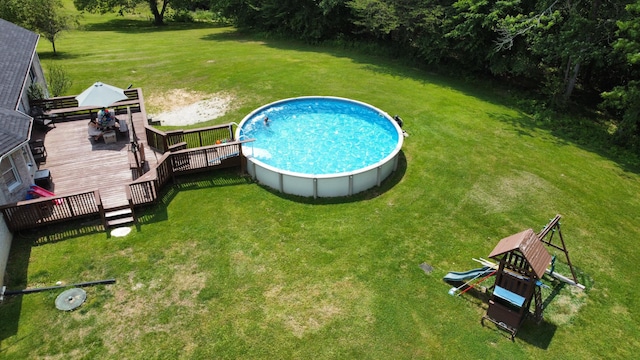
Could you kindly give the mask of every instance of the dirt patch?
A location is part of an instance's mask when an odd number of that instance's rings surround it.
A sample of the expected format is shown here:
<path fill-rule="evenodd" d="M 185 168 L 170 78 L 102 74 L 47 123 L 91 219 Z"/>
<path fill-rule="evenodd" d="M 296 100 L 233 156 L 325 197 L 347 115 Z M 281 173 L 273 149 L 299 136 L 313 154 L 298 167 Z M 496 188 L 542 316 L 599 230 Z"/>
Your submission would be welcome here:
<path fill-rule="evenodd" d="M 129 278 L 118 283 L 117 290 L 113 292 L 113 297 L 109 302 L 105 303 L 106 315 L 101 318 L 101 324 L 106 329 L 102 334 L 110 354 L 117 354 L 120 346 L 129 341 L 141 342 L 145 334 L 154 333 L 181 334 L 180 330 L 199 317 L 206 311 L 206 306 L 197 300 L 198 293 L 205 287 L 207 277 L 206 273 L 198 272 L 196 264 L 182 264 L 171 267 L 172 271 L 165 271 L 166 278 L 160 277 L 146 281 L 137 277 L 133 272 L 129 274 Z M 191 340 L 187 332 L 175 339 L 182 344 L 190 344 Z"/>
<path fill-rule="evenodd" d="M 302 338 L 308 333 L 313 333 L 329 326 L 332 322 L 343 321 L 348 318 L 357 318 L 369 323 L 373 323 L 372 307 L 372 294 L 363 286 L 352 279 L 346 278 L 333 283 L 329 282 L 312 284 L 304 282 L 287 285 L 274 285 L 263 293 L 265 300 L 263 308 L 267 322 L 277 322 L 281 323 L 290 330 L 292 334 L 298 338 Z"/>
<path fill-rule="evenodd" d="M 162 125 L 174 126 L 189 125 L 212 120 L 224 115 L 228 110 L 234 98 L 232 95 L 225 93 L 210 94 L 182 89 L 174 89 L 168 92 L 150 96 L 145 102 L 149 110 L 149 116 L 156 121 L 160 121 Z"/>
<path fill-rule="evenodd" d="M 543 196 L 554 190 L 553 186 L 545 180 L 534 174 L 524 171 L 515 171 L 507 176 L 501 177 L 492 177 L 484 176 L 479 179 L 468 194 L 467 199 L 479 204 L 485 208 L 488 213 L 496 213 L 505 212 L 532 201 L 536 201 L 535 196 Z"/>
<path fill-rule="evenodd" d="M 585 304 L 586 304 L 587 296 L 585 292 L 577 287 L 569 286 L 568 291 L 564 291 L 553 299 L 545 311 L 545 317 L 556 325 L 567 325 Z"/>

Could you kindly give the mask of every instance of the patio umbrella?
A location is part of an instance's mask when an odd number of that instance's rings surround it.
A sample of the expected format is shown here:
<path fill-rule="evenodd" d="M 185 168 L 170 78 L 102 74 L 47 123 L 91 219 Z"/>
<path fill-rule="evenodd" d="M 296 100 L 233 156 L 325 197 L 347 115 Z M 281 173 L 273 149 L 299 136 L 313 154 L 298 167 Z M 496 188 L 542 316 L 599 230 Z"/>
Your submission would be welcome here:
<path fill-rule="evenodd" d="M 118 101 L 127 99 L 128 98 L 125 94 L 123 89 L 100 82 L 97 82 L 82 92 L 80 95 L 76 96 L 76 100 L 78 101 L 78 106 L 90 106 L 107 107 Z"/>

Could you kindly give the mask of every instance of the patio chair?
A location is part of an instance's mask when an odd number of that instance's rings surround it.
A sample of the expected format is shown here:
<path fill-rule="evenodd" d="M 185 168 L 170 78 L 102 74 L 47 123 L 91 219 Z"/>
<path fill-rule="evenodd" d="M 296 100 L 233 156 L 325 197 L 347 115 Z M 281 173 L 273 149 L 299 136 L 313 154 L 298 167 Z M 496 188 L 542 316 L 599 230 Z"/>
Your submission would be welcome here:
<path fill-rule="evenodd" d="M 45 148 L 43 140 L 37 139 L 39 140 L 34 140 L 29 143 L 30 148 L 35 161 L 39 164 L 41 163 L 45 163 L 46 161 L 47 155 L 46 148 Z"/>
<path fill-rule="evenodd" d="M 32 117 L 34 118 L 34 123 L 41 126 L 48 128 L 55 128 L 55 116 L 46 114 L 40 107 L 32 107 L 30 112 Z"/>

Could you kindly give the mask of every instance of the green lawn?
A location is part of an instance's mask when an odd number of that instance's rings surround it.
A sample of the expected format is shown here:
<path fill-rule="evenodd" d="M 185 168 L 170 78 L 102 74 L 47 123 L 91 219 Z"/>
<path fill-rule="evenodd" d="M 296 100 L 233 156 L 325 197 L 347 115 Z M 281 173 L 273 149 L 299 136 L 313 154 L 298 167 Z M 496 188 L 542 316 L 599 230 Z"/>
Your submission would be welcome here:
<path fill-rule="evenodd" d="M 576 144 L 571 138 L 539 124 L 510 103 L 506 92 L 410 68 L 397 62 L 352 51 L 255 38 L 228 27 L 171 25 L 158 30 L 134 18 L 84 15 L 85 29 L 69 33 L 56 44 L 61 56 L 54 58 L 45 39 L 38 46 L 43 64 L 63 65 L 74 81 L 70 94 L 77 94 L 96 80 L 123 87 L 141 87 L 148 100 L 174 89 L 233 95 L 233 110 L 208 124 L 238 121 L 255 108 L 278 99 L 306 95 L 334 95 L 363 101 L 404 119 L 407 132 L 400 169 L 379 188 L 350 198 L 325 200 L 287 197 L 267 189 L 234 172 L 212 173 L 184 179 L 167 191 L 162 204 L 143 210 L 140 227 L 124 238 L 110 237 L 86 223 L 22 233 L 15 238 L 7 275 L 9 290 L 114 278 L 117 284 L 86 288 L 88 301 L 74 312 L 59 312 L 53 305 L 59 290 L 8 298 L 0 307 L 0 358 L 172 359 L 251 358 L 384 359 L 433 358 L 452 359 L 633 358 L 639 351 L 640 293 L 633 284 L 637 277 L 640 200 L 639 170 L 617 162 L 609 154 Z M 486 257 L 500 239 L 528 228 L 538 231 L 557 213 L 563 214 L 562 231 L 586 292 L 545 281 L 556 288 L 541 325 L 526 321 L 514 342 L 493 326 L 482 327 L 479 320 L 486 311 L 485 295 L 474 291 L 454 298 L 442 278 L 446 273 L 480 267 L 472 258 Z M 423 262 L 435 268 L 429 275 L 419 267 Z"/>

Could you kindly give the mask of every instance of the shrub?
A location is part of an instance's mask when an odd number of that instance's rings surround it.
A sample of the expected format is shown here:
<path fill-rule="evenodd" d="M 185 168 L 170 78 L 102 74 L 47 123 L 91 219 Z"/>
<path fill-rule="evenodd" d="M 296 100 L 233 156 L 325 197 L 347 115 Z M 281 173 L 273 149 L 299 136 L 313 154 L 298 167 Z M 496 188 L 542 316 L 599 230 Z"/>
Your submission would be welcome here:
<path fill-rule="evenodd" d="M 49 90 L 52 96 L 54 97 L 63 95 L 72 85 L 72 81 L 68 74 L 64 68 L 55 64 L 49 64 L 48 78 L 47 76 Z"/>

